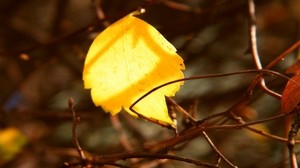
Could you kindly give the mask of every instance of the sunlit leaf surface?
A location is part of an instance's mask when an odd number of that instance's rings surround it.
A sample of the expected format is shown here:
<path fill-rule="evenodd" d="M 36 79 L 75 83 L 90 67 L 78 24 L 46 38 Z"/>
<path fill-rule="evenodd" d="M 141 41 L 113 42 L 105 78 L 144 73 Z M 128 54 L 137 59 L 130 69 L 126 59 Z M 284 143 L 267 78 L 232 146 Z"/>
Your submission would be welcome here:
<path fill-rule="evenodd" d="M 83 73 L 84 87 L 91 90 L 92 99 L 96 106 L 101 106 L 106 112 L 110 112 L 113 115 L 118 113 L 123 108 L 133 116 L 137 116 L 129 110 L 130 105 L 147 92 L 157 86 L 176 79 L 183 78 L 183 72 L 184 66 L 182 58 L 176 52 L 175 47 L 171 44 L 153 27 L 149 24 L 137 18 L 130 14 L 111 25 L 96 37 L 89 50 L 86 58 Z M 183 82 L 169 85 L 152 93 L 137 104 L 134 108 L 137 112 L 148 118 L 154 119 L 166 124 L 173 124 L 173 122 L 169 117 L 165 100 L 165 96 L 174 96 Z"/>

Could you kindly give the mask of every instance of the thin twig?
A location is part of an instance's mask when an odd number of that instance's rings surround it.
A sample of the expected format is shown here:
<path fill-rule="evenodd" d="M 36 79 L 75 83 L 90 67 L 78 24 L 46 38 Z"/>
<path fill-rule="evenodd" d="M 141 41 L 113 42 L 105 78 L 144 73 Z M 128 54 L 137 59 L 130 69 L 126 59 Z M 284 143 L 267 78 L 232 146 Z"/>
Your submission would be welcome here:
<path fill-rule="evenodd" d="M 294 151 L 295 141 L 298 131 L 300 127 L 300 112 L 299 108 L 296 107 L 294 110 L 296 111 L 296 118 L 289 132 L 287 145 L 289 150 L 290 158 L 290 164 L 291 168 L 298 168 L 297 162 L 297 158 L 295 153 Z"/>
<path fill-rule="evenodd" d="M 251 55 L 255 64 L 257 69 L 263 69 L 260 59 L 259 52 L 258 54 L 257 39 L 256 35 L 257 29 L 256 24 L 255 7 L 254 0 L 248 0 L 249 14 L 250 30 L 249 28 L 250 39 Z M 274 97 L 279 98 L 281 97 L 281 95 L 269 89 L 266 85 L 264 78 L 261 76 L 259 76 L 259 83 L 261 88 L 267 93 Z"/>
<path fill-rule="evenodd" d="M 197 13 L 199 12 L 199 8 L 197 11 L 197 9 L 193 9 L 193 8 L 183 3 L 180 3 L 169 0 L 163 0 L 165 1 L 161 1 L 161 3 L 170 8 L 178 11 L 187 12 Z"/>
<path fill-rule="evenodd" d="M 276 65 L 277 63 L 281 61 L 293 51 L 299 47 L 300 47 L 300 40 L 299 40 L 290 47 L 286 50 L 280 55 L 275 59 L 267 65 L 265 69 L 269 69 Z"/>
<path fill-rule="evenodd" d="M 260 55 L 259 57 L 257 46 L 256 29 L 257 29 L 256 26 L 255 8 L 255 5 L 253 0 L 248 0 L 249 14 L 250 20 L 249 18 L 250 26 L 250 45 L 253 59 L 257 69 L 262 69 L 262 65 L 260 59 Z"/>
<path fill-rule="evenodd" d="M 221 153 L 214 144 L 204 130 L 203 132 L 202 130 L 202 133 L 209 144 L 212 148 L 217 154 L 220 158 L 221 158 L 230 166 L 234 168 L 236 168 L 238 167 L 234 165 Z"/>
<path fill-rule="evenodd" d="M 184 109 L 173 99 L 169 97 L 166 97 L 169 102 L 172 103 L 177 111 L 182 113 L 183 114 L 189 119 L 192 124 L 195 124 L 196 122 L 195 118 L 193 117 Z"/>
<path fill-rule="evenodd" d="M 70 111 L 72 114 L 73 118 L 72 135 L 72 140 L 79 155 L 81 159 L 82 160 L 86 160 L 86 157 L 82 149 L 78 140 L 77 131 L 76 133 L 77 125 L 78 125 L 80 121 L 80 117 L 75 113 L 74 106 L 74 102 L 72 98 L 69 98 L 68 102 L 68 106 Z"/>
<path fill-rule="evenodd" d="M 101 164 L 105 165 L 107 163 L 111 163 L 116 161 L 121 160 L 132 158 L 140 158 L 159 159 L 167 159 L 180 161 L 196 165 L 196 166 L 200 166 L 208 168 L 218 168 L 218 167 L 212 164 L 204 162 L 197 160 L 191 159 L 184 157 L 166 154 L 158 153 L 149 153 L 135 152 L 133 153 L 127 153 L 111 155 L 103 156 L 96 156 L 92 158 L 91 163 L 96 164 Z"/>
<path fill-rule="evenodd" d="M 257 129 L 249 126 L 245 126 L 247 127 L 243 127 L 248 130 L 256 133 L 260 135 L 268 138 L 271 139 L 279 141 L 285 143 L 288 141 L 287 139 L 279 136 L 277 136 L 273 134 L 268 133 L 262 130 Z M 299 141 L 298 143 L 300 143 Z"/>
<path fill-rule="evenodd" d="M 117 115 L 115 115 L 110 117 L 112 125 L 113 125 L 113 127 L 117 133 L 118 135 L 119 140 L 122 145 L 126 151 L 132 151 L 133 148 L 128 139 L 128 138 L 124 132 L 124 130 L 123 130 L 119 119 Z"/>
<path fill-rule="evenodd" d="M 119 140 L 125 150 L 126 151 L 128 152 L 133 150 L 133 147 L 130 142 L 127 135 L 125 134 L 124 130 L 123 130 L 119 119 L 117 115 L 115 115 L 110 117 L 112 125 L 113 125 L 113 127 L 117 133 Z M 135 163 L 139 160 L 133 159 L 129 160 L 133 163 Z"/>
<path fill-rule="evenodd" d="M 241 124 L 224 125 L 210 126 L 205 126 L 205 127 L 200 124 L 196 127 L 192 128 L 188 130 L 176 137 L 157 143 L 154 145 L 145 146 L 146 149 L 153 151 L 158 151 L 165 148 L 170 148 L 174 146 L 189 140 L 194 139 L 194 138 L 199 136 L 202 132 L 203 131 L 208 131 L 220 129 L 238 129 L 245 128 L 260 134 L 261 135 L 282 142 L 286 143 L 287 139 L 282 137 L 276 136 L 251 127 L 247 128 L 249 126 L 264 122 L 273 120 L 285 117 L 288 115 L 292 114 L 292 112 L 290 113 L 283 113 L 276 116 L 265 119 L 247 123 Z M 300 141 L 296 141 L 297 144 L 300 144 Z"/>
<path fill-rule="evenodd" d="M 210 78 L 225 77 L 223 76 L 237 75 L 244 74 L 253 73 L 270 74 L 278 76 L 288 80 L 292 80 L 290 78 L 279 73 L 274 71 L 262 69 L 251 69 L 249 70 L 244 70 L 236 72 L 226 73 L 210 74 L 206 75 L 202 75 L 184 78 L 179 79 L 168 82 L 158 86 L 152 89 L 136 100 L 129 108 L 130 110 L 141 118 L 142 118 L 151 122 L 153 122 L 165 127 L 167 127 L 169 126 L 165 124 L 142 115 L 135 110 L 134 111 L 134 106 L 138 103 L 143 99 L 149 95 L 153 92 L 165 86 L 175 83 L 185 81 L 200 79 Z"/>

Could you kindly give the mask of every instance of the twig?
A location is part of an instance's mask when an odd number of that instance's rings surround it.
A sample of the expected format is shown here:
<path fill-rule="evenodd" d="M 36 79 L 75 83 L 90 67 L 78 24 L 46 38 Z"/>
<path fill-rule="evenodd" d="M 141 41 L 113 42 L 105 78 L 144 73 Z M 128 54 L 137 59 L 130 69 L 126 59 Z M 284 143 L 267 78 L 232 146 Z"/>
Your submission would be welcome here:
<path fill-rule="evenodd" d="M 250 37 L 250 45 L 253 59 L 257 69 L 262 69 L 262 67 L 260 59 L 257 48 L 256 28 L 256 24 L 255 9 L 255 5 L 253 0 L 248 0 L 249 14 L 250 20 L 249 18 L 250 26 L 250 31 L 249 29 Z"/>
<path fill-rule="evenodd" d="M 266 69 L 269 69 L 274 66 L 279 62 L 283 60 L 286 56 L 299 47 L 300 47 L 300 40 L 299 40 L 295 43 L 280 55 L 266 66 Z"/>
<path fill-rule="evenodd" d="M 121 124 L 117 115 L 115 115 L 110 117 L 112 125 L 113 125 L 113 127 L 116 131 L 120 142 L 125 150 L 126 151 L 128 152 L 133 150 L 133 148 L 129 140 L 128 139 L 127 135 L 125 134 L 123 129 L 122 128 Z M 133 159 L 129 160 L 133 163 L 135 163 L 139 160 Z"/>
<path fill-rule="evenodd" d="M 184 109 L 173 99 L 169 97 L 166 97 L 167 100 L 173 105 L 174 105 L 175 109 L 179 112 L 180 112 L 185 115 L 192 124 L 195 124 L 196 122 L 195 118 L 192 116 Z"/>
<path fill-rule="evenodd" d="M 256 24 L 255 7 L 254 0 L 248 0 L 249 14 L 250 33 L 250 40 L 251 54 L 257 69 L 263 69 L 258 51 L 256 33 L 257 29 Z M 279 98 L 281 97 L 281 95 L 269 89 L 266 85 L 264 78 L 259 75 L 259 83 L 262 89 L 267 93 L 274 97 Z"/>
<path fill-rule="evenodd" d="M 236 72 L 226 73 L 210 74 L 206 75 L 202 75 L 184 78 L 179 79 L 168 82 L 158 86 L 152 89 L 136 100 L 129 108 L 130 110 L 141 118 L 142 118 L 151 122 L 153 122 L 165 127 L 169 127 L 163 123 L 159 123 L 159 121 L 155 121 L 152 119 L 145 116 L 144 116 L 133 109 L 136 104 L 149 95 L 153 92 L 165 86 L 178 82 L 193 80 L 200 79 L 210 78 L 225 77 L 223 76 L 237 75 L 244 74 L 253 73 L 270 74 L 278 76 L 288 80 L 292 80 L 290 78 L 279 73 L 274 71 L 263 69 L 252 69 L 248 70 L 244 70 Z"/>
<path fill-rule="evenodd" d="M 204 130 L 203 132 L 202 130 L 202 133 L 209 144 L 212 148 L 217 154 L 220 158 L 221 158 L 229 165 L 234 168 L 236 168 L 238 167 L 234 165 L 221 153 L 213 143 L 209 137 Z"/>
<path fill-rule="evenodd" d="M 169 0 L 163 0 L 165 1 L 161 1 L 161 3 L 170 8 L 178 11 L 186 12 L 199 13 L 200 9 L 194 9 L 191 7 L 183 3 L 180 3 Z"/>
<path fill-rule="evenodd" d="M 166 154 L 158 153 L 148 153 L 137 152 L 133 153 L 127 153 L 111 155 L 103 156 L 96 156 L 92 158 L 91 163 L 96 164 L 103 164 L 110 163 L 114 162 L 118 160 L 122 160 L 132 158 L 140 158 L 159 159 L 168 159 L 180 161 L 196 165 L 196 166 L 200 166 L 208 168 L 218 168 L 218 167 L 212 164 L 196 160 L 178 156 Z"/>
<path fill-rule="evenodd" d="M 294 110 L 296 111 L 296 118 L 289 132 L 287 145 L 289 150 L 290 158 L 290 162 L 291 168 L 298 168 L 296 155 L 294 151 L 295 141 L 298 131 L 300 127 L 300 109 L 296 107 Z"/>
<path fill-rule="evenodd" d="M 74 106 L 73 107 L 74 103 L 74 102 L 72 98 L 69 98 L 68 102 L 68 106 L 70 111 L 72 114 L 73 118 L 72 135 L 72 140 L 79 155 L 81 159 L 82 160 L 86 160 L 86 157 L 79 143 L 76 130 L 77 129 L 77 125 L 78 125 L 80 121 L 80 117 L 75 113 Z"/>
<path fill-rule="evenodd" d="M 153 92 L 165 86 L 178 82 L 193 80 L 199 79 L 212 78 L 222 77 L 226 76 L 235 75 L 246 74 L 251 73 L 270 74 L 272 74 L 280 77 L 294 82 L 298 85 L 300 85 L 295 81 L 294 81 L 288 77 L 277 72 L 269 70 L 263 69 L 251 69 L 249 70 L 243 70 L 235 72 L 227 73 L 210 74 L 206 75 L 202 75 L 184 78 L 179 79 L 164 83 L 152 89 L 146 93 L 142 96 L 137 99 L 129 108 L 129 109 L 139 117 L 146 120 L 157 124 L 163 127 L 172 128 L 170 129 L 176 130 L 176 126 L 174 125 L 170 125 L 159 121 L 152 118 L 149 118 L 137 112 L 134 108 L 135 105 Z M 248 89 L 248 92 L 252 85 L 253 87 L 255 83 L 254 81 L 253 81 Z M 257 77 L 255 80 L 258 79 Z M 199 123 L 198 120 L 197 123 Z M 233 109 L 232 107 L 231 110 Z"/>
<path fill-rule="evenodd" d="M 220 129 L 238 129 L 245 128 L 249 129 L 248 126 L 257 124 L 263 122 L 269 121 L 285 117 L 293 113 L 284 113 L 276 116 L 261 120 L 258 121 L 241 124 L 223 125 L 212 126 L 208 126 L 204 127 L 200 124 L 195 127 L 188 130 L 176 137 L 154 144 L 156 145 L 151 145 L 144 147 L 147 149 L 153 151 L 158 151 L 164 148 L 170 148 L 174 146 L 189 140 L 194 139 L 194 138 L 199 136 L 202 132 L 203 131 L 208 131 Z M 268 137 L 278 141 L 286 143 L 288 139 L 281 137 L 280 137 L 270 134 L 263 132 L 254 128 L 250 127 L 250 130 L 260 134 L 260 135 Z M 297 144 L 300 144 L 300 141 L 296 141 Z"/>
<path fill-rule="evenodd" d="M 249 126 L 244 127 L 250 131 L 254 132 L 262 136 L 264 136 L 270 139 L 272 139 L 285 143 L 288 141 L 287 139 L 282 137 L 271 134 L 266 132 L 262 130 L 257 129 Z M 300 143 L 299 140 L 298 143 Z"/>
<path fill-rule="evenodd" d="M 81 166 L 85 163 L 80 162 L 76 162 L 70 163 L 64 162 L 66 163 L 62 163 L 64 164 L 58 168 L 70 168 L 80 166 Z M 131 167 L 122 164 L 114 163 L 104 163 L 106 164 L 104 165 L 109 165 L 122 168 L 129 168 Z M 102 167 L 104 164 L 102 163 L 93 163 L 93 165 L 96 165 Z"/>
<path fill-rule="evenodd" d="M 267 65 L 264 69 L 267 70 L 271 68 L 276 65 L 276 64 L 284 59 L 284 57 L 285 57 L 294 50 L 299 47 L 300 47 L 300 40 L 298 41 L 289 48 L 286 50 L 279 56 Z M 238 105 L 241 101 L 242 103 L 246 103 L 244 101 L 248 99 L 252 94 L 254 88 L 260 80 L 261 77 L 258 74 L 257 76 L 252 82 L 247 89 L 247 90 L 244 94 L 243 100 L 242 98 L 240 101 L 240 102 L 236 103 Z M 231 108 L 234 109 L 234 108 L 235 107 Z M 279 98 L 278 96 L 277 98 Z"/>
<path fill-rule="evenodd" d="M 117 133 L 119 138 L 119 140 L 126 151 L 132 151 L 132 146 L 128 140 L 128 138 L 124 132 L 124 130 L 122 128 L 121 124 L 117 115 L 115 115 L 110 117 L 112 125 L 113 125 L 113 127 Z"/>

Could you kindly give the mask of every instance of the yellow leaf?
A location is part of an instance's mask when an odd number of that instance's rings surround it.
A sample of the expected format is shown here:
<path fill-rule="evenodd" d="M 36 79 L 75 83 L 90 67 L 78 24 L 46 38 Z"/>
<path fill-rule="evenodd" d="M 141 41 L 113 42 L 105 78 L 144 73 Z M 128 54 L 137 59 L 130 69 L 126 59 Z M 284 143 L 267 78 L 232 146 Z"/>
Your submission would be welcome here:
<path fill-rule="evenodd" d="M 157 86 L 173 80 L 183 78 L 183 72 L 184 66 L 182 58 L 176 52 L 175 47 L 171 44 L 152 26 L 140 19 L 133 17 L 135 13 L 131 13 L 118 21 L 111 25 L 96 37 L 89 50 L 86 58 L 83 73 L 84 87 L 91 90 L 92 99 L 96 106 L 101 106 L 106 112 L 110 112 L 113 115 L 117 114 L 123 107 L 130 115 L 137 116 L 128 109 L 135 101 L 150 90 Z M 173 121 L 169 117 L 165 100 L 165 96 L 174 96 L 184 82 L 179 82 L 164 87 L 152 93 L 134 106 L 134 110 L 144 116 L 161 122 L 168 125 L 173 125 Z"/>
<path fill-rule="evenodd" d="M 7 128 L 3 130 L 0 130 L 0 162 L 3 161 L 7 161 L 13 159 L 13 158 L 17 153 L 21 151 L 23 146 L 27 143 L 27 139 L 18 129 L 11 127 L 12 128 Z"/>

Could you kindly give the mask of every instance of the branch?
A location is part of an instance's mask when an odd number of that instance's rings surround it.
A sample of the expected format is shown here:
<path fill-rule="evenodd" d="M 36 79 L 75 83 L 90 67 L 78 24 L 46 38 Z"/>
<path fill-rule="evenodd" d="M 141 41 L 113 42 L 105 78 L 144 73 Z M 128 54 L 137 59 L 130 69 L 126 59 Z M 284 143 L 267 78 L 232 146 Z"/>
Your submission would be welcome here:
<path fill-rule="evenodd" d="M 186 141 L 190 141 L 192 139 L 199 136 L 203 131 L 214 131 L 220 129 L 238 129 L 245 128 L 260 134 L 260 135 L 268 137 L 278 141 L 287 143 L 288 140 L 285 138 L 276 136 L 256 129 L 249 126 L 264 122 L 282 118 L 286 117 L 288 115 L 292 114 L 292 112 L 288 113 L 283 113 L 276 116 L 265 119 L 252 122 L 250 122 L 242 124 L 222 125 L 210 126 L 206 126 L 206 127 L 200 124 L 195 127 L 185 131 L 185 132 L 176 137 L 160 142 L 156 143 L 155 145 L 151 145 L 145 146 L 145 148 L 151 151 L 159 151 L 162 149 L 166 148 L 170 148 Z M 297 144 L 300 144 L 300 141 L 296 141 Z"/>
<path fill-rule="evenodd" d="M 149 121 L 152 122 L 156 123 L 162 126 L 166 126 L 166 125 L 158 123 L 155 121 L 144 116 L 133 109 L 136 104 L 149 95 L 153 92 L 165 86 L 178 82 L 193 80 L 199 79 L 212 78 L 222 77 L 226 76 L 235 75 L 246 74 L 250 73 L 269 74 L 275 75 L 288 80 L 292 80 L 290 78 L 279 73 L 274 71 L 263 69 L 251 69 L 249 70 L 244 70 L 236 72 L 226 73 L 210 74 L 206 75 L 202 75 L 184 78 L 171 81 L 158 86 L 152 89 L 135 101 L 129 108 L 132 112 L 139 116 L 139 117 Z"/>
<path fill-rule="evenodd" d="M 287 144 L 289 150 L 290 158 L 290 162 L 291 168 L 298 168 L 297 162 L 297 158 L 295 153 L 294 151 L 295 141 L 298 131 L 300 127 L 300 110 L 299 108 L 295 108 L 296 114 L 296 118 L 289 132 Z"/>
<path fill-rule="evenodd" d="M 219 157 L 223 159 L 227 164 L 234 168 L 236 168 L 238 167 L 234 165 L 221 153 L 213 143 L 209 137 L 204 130 L 203 132 L 202 130 L 202 135 L 203 133 L 204 137 L 207 141 L 213 150 L 217 153 Z"/>
<path fill-rule="evenodd" d="M 69 109 L 72 114 L 73 118 L 72 135 L 72 140 L 79 155 L 81 159 L 82 160 L 86 160 L 86 157 L 79 143 L 76 130 L 77 129 L 77 125 L 78 125 L 80 121 L 80 117 L 76 115 L 73 104 L 74 104 L 74 102 L 72 98 L 71 97 L 68 101 L 68 105 Z"/>
<path fill-rule="evenodd" d="M 249 18 L 250 26 L 250 30 L 249 35 L 250 33 L 250 39 L 251 55 L 253 59 L 257 69 L 263 69 L 258 51 L 256 33 L 257 29 L 256 24 L 255 7 L 254 0 L 248 0 L 249 14 L 250 20 Z M 259 83 L 262 89 L 267 93 L 276 98 L 281 98 L 281 95 L 269 89 L 266 85 L 264 78 L 259 75 Z"/>
<path fill-rule="evenodd" d="M 141 158 L 160 159 L 168 159 L 180 161 L 196 165 L 197 166 L 201 166 L 209 168 L 216 168 L 218 167 L 209 163 L 204 162 L 183 157 L 166 154 L 158 153 L 144 153 L 136 152 L 134 153 L 128 153 L 112 155 L 104 156 L 97 156 L 92 158 L 91 163 L 98 164 L 100 163 L 103 164 L 114 162 L 118 160 L 122 160 L 132 158 Z"/>

